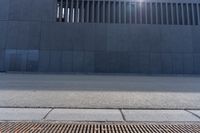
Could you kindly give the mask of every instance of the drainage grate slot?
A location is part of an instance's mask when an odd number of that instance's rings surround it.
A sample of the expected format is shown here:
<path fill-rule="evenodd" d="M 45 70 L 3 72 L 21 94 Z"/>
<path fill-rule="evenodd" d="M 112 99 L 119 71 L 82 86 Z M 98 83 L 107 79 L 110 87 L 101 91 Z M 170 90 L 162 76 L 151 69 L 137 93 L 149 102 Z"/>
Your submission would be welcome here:
<path fill-rule="evenodd" d="M 200 133 L 200 123 L 190 124 L 107 124 L 99 123 L 101 124 L 96 124 L 88 123 L 90 124 L 82 123 L 70 123 L 72 124 L 66 123 L 34 123 L 28 122 L 24 123 L 16 122 L 3 122 L 1 123 L 0 124 L 0 133 L 13 133 L 11 132 L 18 133 L 25 133 L 29 132 L 36 133 L 54 133 L 52 132 L 61 133 Z"/>

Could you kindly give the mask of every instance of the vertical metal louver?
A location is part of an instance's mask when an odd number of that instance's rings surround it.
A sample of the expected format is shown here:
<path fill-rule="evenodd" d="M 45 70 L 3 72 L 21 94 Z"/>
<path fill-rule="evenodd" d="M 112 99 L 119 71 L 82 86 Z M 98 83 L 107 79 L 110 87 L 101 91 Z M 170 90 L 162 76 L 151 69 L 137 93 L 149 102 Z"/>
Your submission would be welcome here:
<path fill-rule="evenodd" d="M 56 16 L 57 21 L 61 22 L 65 22 L 66 15 L 65 17 L 66 13 L 66 0 L 57 0 L 57 15 L 56 13 L 57 17 Z"/>
<path fill-rule="evenodd" d="M 141 2 L 137 1 L 111 1 L 105 0 L 107 1 L 99 0 L 57 0 L 57 18 L 56 18 L 58 22 L 77 23 L 108 23 L 131 24 L 152 24 L 175 25 L 199 25 L 200 19 L 200 3 L 181 3 L 159 2 L 149 2 L 145 1 Z"/>

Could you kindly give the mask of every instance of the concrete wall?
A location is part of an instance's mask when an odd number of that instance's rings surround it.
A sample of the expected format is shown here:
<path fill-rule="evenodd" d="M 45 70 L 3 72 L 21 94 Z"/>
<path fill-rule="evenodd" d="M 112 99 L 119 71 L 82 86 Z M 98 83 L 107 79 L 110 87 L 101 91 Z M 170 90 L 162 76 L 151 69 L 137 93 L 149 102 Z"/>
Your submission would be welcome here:
<path fill-rule="evenodd" d="M 137 24 L 109 24 L 85 23 L 81 24 L 56 22 L 56 13 L 55 0 L 0 0 L 0 71 L 20 71 L 43 72 L 61 72 L 100 73 L 137 73 L 170 74 L 200 74 L 200 26 L 166 25 L 149 25 L 145 24 L 141 25 Z"/>

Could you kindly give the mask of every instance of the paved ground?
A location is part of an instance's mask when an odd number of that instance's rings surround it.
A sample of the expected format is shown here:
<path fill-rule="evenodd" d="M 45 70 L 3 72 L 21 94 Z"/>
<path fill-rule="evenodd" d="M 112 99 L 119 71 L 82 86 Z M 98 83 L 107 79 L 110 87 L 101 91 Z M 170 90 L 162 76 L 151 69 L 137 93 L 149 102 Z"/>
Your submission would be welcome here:
<path fill-rule="evenodd" d="M 74 122 L 108 122 L 200 122 L 200 110 L 131 110 L 125 109 L 121 110 L 117 109 L 59 109 L 53 108 L 55 109 L 47 108 L 0 108 L 0 121 L 56 121 L 63 122 L 61 121 Z"/>
<path fill-rule="evenodd" d="M 0 107 L 45 107 L 78 108 L 120 108 L 155 109 L 200 109 L 200 77 L 196 76 L 156 76 L 112 75 L 67 75 L 45 74 L 10 74 L 0 73 Z"/>

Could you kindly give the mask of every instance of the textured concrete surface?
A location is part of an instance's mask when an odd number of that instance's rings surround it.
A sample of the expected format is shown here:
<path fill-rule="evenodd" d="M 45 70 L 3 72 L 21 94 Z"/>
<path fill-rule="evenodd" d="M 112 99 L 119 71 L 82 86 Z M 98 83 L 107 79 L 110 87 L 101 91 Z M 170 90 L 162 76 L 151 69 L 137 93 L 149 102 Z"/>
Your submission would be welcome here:
<path fill-rule="evenodd" d="M 200 121 L 200 119 L 190 113 L 183 110 L 124 110 L 122 111 L 124 115 L 126 120 L 129 121 L 153 121 L 157 122 L 157 121 L 161 122 L 176 121 Z"/>
<path fill-rule="evenodd" d="M 0 108 L 0 119 L 1 121 L 8 120 L 42 120 L 46 114 L 51 110 L 49 109 L 35 109 L 31 108 L 33 109 L 27 108 Z"/>
<path fill-rule="evenodd" d="M 58 107 L 81 108 L 145 108 L 156 109 L 160 108 L 171 109 L 200 109 L 200 81 L 200 77 L 168 76 L 140 76 L 110 75 L 66 75 L 44 74 L 0 74 L 0 106 L 3 107 Z"/>
<path fill-rule="evenodd" d="M 46 120 L 56 120 L 73 121 L 123 121 L 122 115 L 121 114 L 119 110 L 115 110 L 101 109 L 55 109 L 47 116 Z"/>

